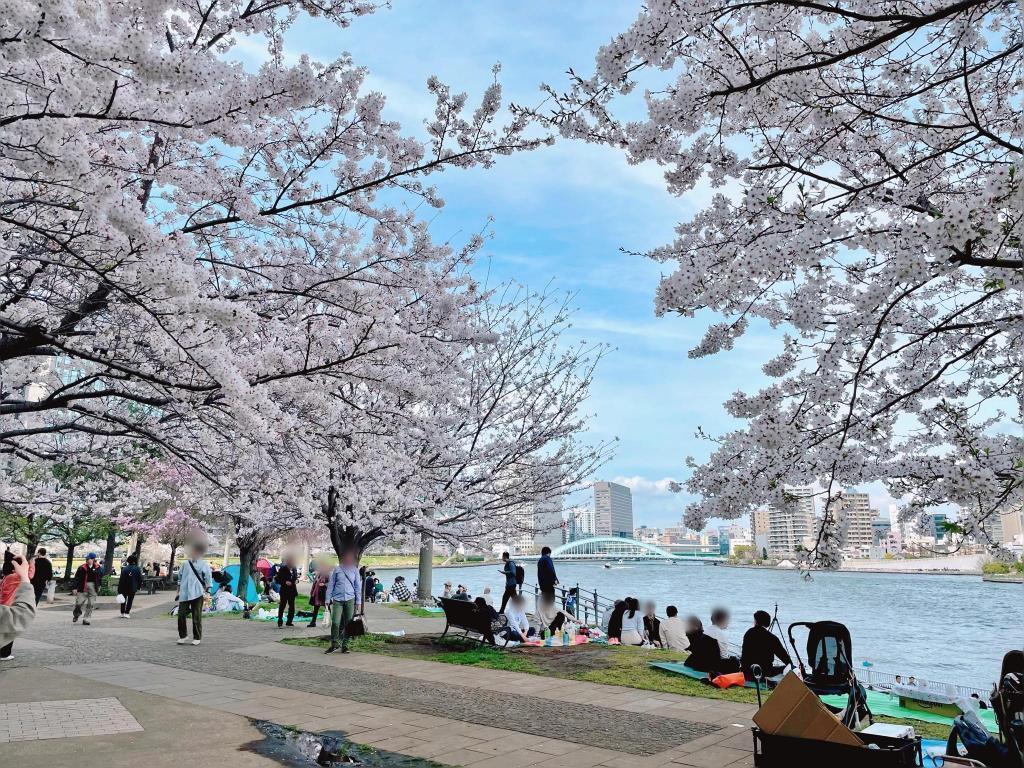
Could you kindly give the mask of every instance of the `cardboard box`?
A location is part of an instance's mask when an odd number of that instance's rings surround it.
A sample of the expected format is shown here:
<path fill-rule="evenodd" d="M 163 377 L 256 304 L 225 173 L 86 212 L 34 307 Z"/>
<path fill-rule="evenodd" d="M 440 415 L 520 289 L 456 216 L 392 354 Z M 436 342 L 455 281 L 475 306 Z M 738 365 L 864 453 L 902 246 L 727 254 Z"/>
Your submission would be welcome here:
<path fill-rule="evenodd" d="M 836 718 L 807 686 L 793 672 L 789 672 L 782 680 L 752 719 L 760 729 L 768 734 L 817 740 L 854 746 L 863 746 L 864 742 Z"/>

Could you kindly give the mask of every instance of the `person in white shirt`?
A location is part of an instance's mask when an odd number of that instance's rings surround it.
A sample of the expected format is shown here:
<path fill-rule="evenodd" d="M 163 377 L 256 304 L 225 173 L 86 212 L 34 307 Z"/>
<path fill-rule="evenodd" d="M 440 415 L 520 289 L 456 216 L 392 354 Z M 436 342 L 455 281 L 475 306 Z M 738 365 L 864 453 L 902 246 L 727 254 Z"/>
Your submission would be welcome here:
<path fill-rule="evenodd" d="M 506 630 L 509 639 L 521 642 L 527 637 L 533 635 L 535 630 L 531 627 L 525 612 L 525 600 L 519 593 L 510 598 L 504 612 L 508 620 L 508 626 Z"/>
<path fill-rule="evenodd" d="M 232 594 L 230 586 L 225 585 L 216 593 L 213 599 L 213 611 L 222 612 L 232 611 L 237 612 L 244 611 L 246 606 L 243 600 Z"/>
<path fill-rule="evenodd" d="M 671 605 L 666 607 L 666 618 L 660 623 L 660 638 L 663 648 L 678 651 L 685 651 L 689 649 L 689 641 L 686 635 L 686 628 L 684 622 L 678 615 L 678 611 L 675 606 Z"/>
<path fill-rule="evenodd" d="M 493 600 L 490 587 L 484 587 L 482 597 L 487 605 L 493 607 Z"/>
<path fill-rule="evenodd" d="M 723 608 L 717 608 L 712 611 L 711 618 L 711 626 L 704 629 L 704 634 L 716 640 L 719 646 L 720 657 L 723 663 L 716 671 L 721 673 L 737 671 L 740 669 L 740 660 L 732 651 L 727 632 L 730 620 L 729 612 Z"/>
<path fill-rule="evenodd" d="M 647 640 L 643 617 L 638 600 L 634 598 L 626 598 L 626 609 L 622 616 L 622 622 L 620 640 L 622 645 L 642 646 Z"/>
<path fill-rule="evenodd" d="M 537 599 L 535 615 L 541 630 L 547 630 L 552 633 L 560 631 L 566 621 L 576 621 L 575 617 L 567 610 L 558 608 L 554 595 L 542 592 Z"/>

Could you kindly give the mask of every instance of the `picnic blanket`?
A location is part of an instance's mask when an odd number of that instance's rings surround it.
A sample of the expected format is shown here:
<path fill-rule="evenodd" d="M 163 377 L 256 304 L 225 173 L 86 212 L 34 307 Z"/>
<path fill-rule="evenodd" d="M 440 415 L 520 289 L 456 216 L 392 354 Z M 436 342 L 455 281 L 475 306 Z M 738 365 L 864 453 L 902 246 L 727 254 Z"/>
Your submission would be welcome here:
<path fill-rule="evenodd" d="M 944 725 L 952 726 L 952 718 L 938 713 L 905 708 L 900 705 L 898 696 L 889 694 L 883 691 L 867 690 L 867 704 L 873 714 L 878 715 L 908 719 Z M 987 729 L 993 733 L 998 733 L 998 727 L 994 713 L 990 708 L 976 712 Z M 847 697 L 843 695 L 835 696 L 820 696 L 822 701 L 834 707 L 846 707 Z"/>
<path fill-rule="evenodd" d="M 708 673 L 699 671 L 686 666 L 684 664 L 675 662 L 650 662 L 649 666 L 655 668 L 674 673 L 683 675 L 692 679 L 702 681 L 708 681 Z M 754 689 L 757 684 L 747 681 L 743 687 Z"/>

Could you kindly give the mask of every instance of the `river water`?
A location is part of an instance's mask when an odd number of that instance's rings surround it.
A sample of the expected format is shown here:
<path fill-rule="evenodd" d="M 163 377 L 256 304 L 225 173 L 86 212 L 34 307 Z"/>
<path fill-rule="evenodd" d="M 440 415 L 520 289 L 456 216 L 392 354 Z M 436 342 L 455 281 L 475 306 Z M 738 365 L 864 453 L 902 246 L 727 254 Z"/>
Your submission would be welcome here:
<path fill-rule="evenodd" d="M 843 572 L 816 573 L 809 582 L 793 571 L 712 566 L 707 564 L 617 563 L 607 570 L 601 562 L 555 562 L 561 584 L 596 591 L 603 597 L 615 598 L 628 595 L 655 601 L 662 616 L 665 605 L 675 604 L 682 614 L 696 613 L 706 624 L 712 607 L 725 605 L 733 614 L 730 637 L 738 645 L 757 608 L 772 612 L 778 603 L 778 617 L 783 626 L 796 621 L 836 620 L 846 624 L 852 633 L 855 662 L 869 661 L 879 671 L 988 688 L 997 676 L 1004 652 L 1024 645 L 1024 585 L 987 583 L 978 576 L 891 574 Z M 498 602 L 504 581 L 495 566 L 435 569 L 434 592 L 439 595 L 445 581 L 465 584 L 474 597 L 489 585 Z M 411 585 L 417 577 L 414 570 L 378 570 L 378 575 L 387 587 L 400 572 Z M 528 582 L 535 582 L 535 563 L 524 560 Z M 805 635 L 798 635 L 802 656 Z"/>

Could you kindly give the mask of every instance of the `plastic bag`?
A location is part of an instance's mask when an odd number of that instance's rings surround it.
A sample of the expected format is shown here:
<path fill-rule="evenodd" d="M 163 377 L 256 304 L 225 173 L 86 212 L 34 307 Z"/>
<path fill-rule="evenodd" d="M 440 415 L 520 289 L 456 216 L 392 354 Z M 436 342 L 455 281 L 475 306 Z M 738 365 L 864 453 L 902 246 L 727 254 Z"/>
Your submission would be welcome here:
<path fill-rule="evenodd" d="M 743 686 L 745 683 L 745 677 L 743 672 L 734 672 L 736 673 L 721 674 L 712 679 L 711 683 L 717 687 L 724 689 L 734 686 Z"/>

